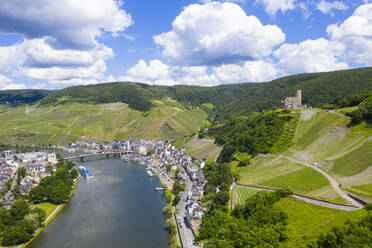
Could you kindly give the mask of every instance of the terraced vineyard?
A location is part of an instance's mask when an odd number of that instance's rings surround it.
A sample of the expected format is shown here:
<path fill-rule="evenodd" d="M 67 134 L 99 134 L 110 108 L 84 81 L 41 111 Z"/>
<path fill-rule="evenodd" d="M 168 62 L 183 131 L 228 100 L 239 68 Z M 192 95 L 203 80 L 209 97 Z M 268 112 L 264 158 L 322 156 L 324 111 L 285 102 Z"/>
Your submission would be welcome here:
<path fill-rule="evenodd" d="M 93 139 L 101 141 L 110 141 L 116 139 L 124 139 L 129 136 L 133 139 L 154 139 L 158 138 L 165 139 L 182 137 L 196 132 L 205 122 L 207 114 L 199 108 L 187 108 L 180 104 L 169 99 L 164 99 L 164 101 L 157 100 L 153 102 L 154 106 L 151 110 L 146 113 L 129 108 L 127 104 L 121 103 L 99 104 L 95 105 L 74 103 L 62 105 L 50 106 L 25 106 L 9 109 L 5 112 L 0 114 L 0 143 L 9 144 L 63 144 L 80 139 L 83 135 L 88 139 Z"/>
<path fill-rule="evenodd" d="M 216 145 L 214 144 L 214 140 L 202 139 L 198 139 L 195 135 L 192 139 L 187 142 L 184 146 L 189 154 L 196 158 L 206 157 L 208 160 L 213 161 L 219 153 L 221 149 Z"/>
<path fill-rule="evenodd" d="M 255 194 L 256 194 L 257 190 L 251 188 L 240 186 L 236 186 L 233 188 L 232 197 L 232 207 L 233 207 L 239 204 L 243 204 L 244 202 Z"/>
<path fill-rule="evenodd" d="M 297 126 L 297 124 L 299 119 L 299 115 L 300 114 L 296 113 L 291 115 L 294 117 L 288 122 L 285 124 L 283 132 L 279 140 L 275 145 L 275 146 L 274 150 L 279 151 L 283 151 L 289 148 L 293 143 L 293 137 L 294 137 Z"/>
<path fill-rule="evenodd" d="M 296 126 L 293 122 L 285 126 L 285 131 L 281 139 L 281 143 L 294 144 L 281 154 L 261 155 L 252 160 L 251 164 L 239 170 L 240 178 L 239 183 L 243 184 L 279 188 L 285 186 L 291 187 L 293 192 L 340 203 L 345 203 L 344 199 L 340 197 L 330 185 L 327 179 L 321 174 L 311 168 L 307 168 L 304 164 L 308 165 L 317 162 L 321 163 L 321 169 L 325 171 L 340 183 L 343 187 L 356 190 L 365 195 L 371 195 L 370 187 L 358 187 L 358 185 L 365 185 L 372 182 L 372 147 L 371 128 L 365 123 L 352 128 L 347 128 L 346 126 L 350 119 L 342 114 L 329 112 L 317 109 L 308 109 L 302 111 Z"/>

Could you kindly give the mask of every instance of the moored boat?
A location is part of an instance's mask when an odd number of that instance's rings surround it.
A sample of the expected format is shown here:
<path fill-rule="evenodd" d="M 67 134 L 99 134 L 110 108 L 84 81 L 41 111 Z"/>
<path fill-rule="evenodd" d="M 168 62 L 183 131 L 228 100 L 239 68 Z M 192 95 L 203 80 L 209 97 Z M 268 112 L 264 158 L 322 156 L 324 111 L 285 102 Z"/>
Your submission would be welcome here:
<path fill-rule="evenodd" d="M 147 172 L 146 172 L 149 177 L 152 177 L 153 176 L 153 172 L 151 170 L 147 170 Z"/>
<path fill-rule="evenodd" d="M 79 166 L 78 169 L 80 173 L 84 178 L 89 179 L 93 179 L 94 177 L 93 175 L 89 170 L 82 166 Z"/>

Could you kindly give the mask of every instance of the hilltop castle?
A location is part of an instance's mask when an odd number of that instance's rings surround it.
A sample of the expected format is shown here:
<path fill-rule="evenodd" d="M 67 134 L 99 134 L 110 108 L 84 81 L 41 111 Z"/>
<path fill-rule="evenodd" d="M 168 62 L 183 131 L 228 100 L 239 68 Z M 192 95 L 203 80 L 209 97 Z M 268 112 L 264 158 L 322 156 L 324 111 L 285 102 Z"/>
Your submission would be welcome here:
<path fill-rule="evenodd" d="M 296 97 L 286 97 L 283 102 L 286 109 L 298 109 L 302 108 L 302 92 L 301 90 L 297 90 L 296 93 Z"/>

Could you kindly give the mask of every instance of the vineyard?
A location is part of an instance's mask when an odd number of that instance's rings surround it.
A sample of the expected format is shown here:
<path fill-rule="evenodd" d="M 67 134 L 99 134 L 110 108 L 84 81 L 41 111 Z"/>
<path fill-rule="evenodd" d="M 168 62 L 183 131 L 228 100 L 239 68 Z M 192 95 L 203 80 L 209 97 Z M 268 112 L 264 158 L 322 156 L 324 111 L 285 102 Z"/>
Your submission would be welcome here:
<path fill-rule="evenodd" d="M 235 186 L 232 191 L 232 207 L 233 207 L 239 204 L 243 204 L 246 200 L 247 199 L 253 196 L 257 191 L 257 190 L 246 187 L 240 186 Z"/>

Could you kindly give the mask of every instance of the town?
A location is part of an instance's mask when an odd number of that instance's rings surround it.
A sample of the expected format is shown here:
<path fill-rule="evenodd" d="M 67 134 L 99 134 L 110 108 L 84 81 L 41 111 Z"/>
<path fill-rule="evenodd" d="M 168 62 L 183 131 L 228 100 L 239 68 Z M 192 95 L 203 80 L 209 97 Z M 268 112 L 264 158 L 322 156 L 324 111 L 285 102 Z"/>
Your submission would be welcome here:
<path fill-rule="evenodd" d="M 16 150 L 6 150 L 1 153 L 0 164 L 0 188 L 1 196 L 0 203 L 6 207 L 10 207 L 16 199 L 18 195 L 26 195 L 33 187 L 37 186 L 44 177 L 51 175 L 51 171 L 57 163 L 57 158 L 56 153 L 51 153 L 39 151 L 35 152 L 21 153 Z M 23 174 L 19 179 L 19 174 Z"/>
<path fill-rule="evenodd" d="M 197 247 L 194 243 L 195 233 L 200 227 L 202 221 L 202 217 L 206 209 L 200 201 L 203 195 L 203 191 L 206 181 L 202 171 L 206 158 L 196 159 L 187 154 L 183 148 L 178 148 L 172 145 L 171 141 L 153 140 L 116 140 L 111 142 L 85 141 L 80 140 L 58 148 L 66 151 L 70 153 L 95 155 L 116 151 L 124 161 L 132 160 L 144 165 L 151 171 L 158 176 L 164 187 L 156 190 L 173 190 L 175 181 L 184 186 L 184 191 L 180 191 L 178 196 L 173 195 L 179 199 L 176 205 L 176 214 L 174 219 L 183 247 Z M 36 151 L 32 152 L 22 153 L 16 150 L 7 150 L 2 152 L 2 158 L 0 158 L 0 190 L 2 194 L 0 201 L 3 205 L 9 208 L 19 196 L 25 196 L 30 192 L 32 188 L 37 186 L 44 177 L 50 176 L 55 167 L 58 162 L 58 155 L 54 152 Z M 20 168 L 24 168 L 24 175 L 20 176 Z"/>

